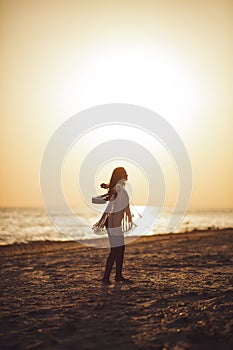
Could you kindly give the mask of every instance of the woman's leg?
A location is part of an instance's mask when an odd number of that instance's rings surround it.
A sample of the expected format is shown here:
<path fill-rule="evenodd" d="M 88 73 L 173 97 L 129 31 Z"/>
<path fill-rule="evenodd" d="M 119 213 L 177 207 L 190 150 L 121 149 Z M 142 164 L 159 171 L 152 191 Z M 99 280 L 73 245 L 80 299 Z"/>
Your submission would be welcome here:
<path fill-rule="evenodd" d="M 114 263 L 116 259 L 116 248 L 111 248 L 110 253 L 107 259 L 105 270 L 104 276 L 103 279 L 105 280 L 109 280 L 112 268 Z"/>
<path fill-rule="evenodd" d="M 122 278 L 122 270 L 124 257 L 125 245 L 114 248 L 116 249 L 116 274 L 115 279 L 118 280 Z"/>

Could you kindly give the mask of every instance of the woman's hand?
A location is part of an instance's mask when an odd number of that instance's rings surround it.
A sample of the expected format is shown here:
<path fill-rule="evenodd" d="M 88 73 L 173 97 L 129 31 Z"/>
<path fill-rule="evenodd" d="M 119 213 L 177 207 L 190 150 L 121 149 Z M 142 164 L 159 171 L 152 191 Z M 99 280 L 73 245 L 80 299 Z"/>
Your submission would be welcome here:
<path fill-rule="evenodd" d="M 132 217 L 133 217 L 132 213 L 131 213 L 129 205 L 128 205 L 125 212 L 126 214 L 126 219 L 129 226 L 129 228 L 130 230 L 133 224 L 133 220 Z"/>

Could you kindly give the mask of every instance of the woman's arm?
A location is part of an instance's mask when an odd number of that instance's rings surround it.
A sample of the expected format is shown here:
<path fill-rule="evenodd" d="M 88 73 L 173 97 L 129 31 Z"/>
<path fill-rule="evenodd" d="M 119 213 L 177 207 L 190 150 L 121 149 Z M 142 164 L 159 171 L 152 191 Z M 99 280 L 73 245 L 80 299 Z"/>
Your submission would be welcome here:
<path fill-rule="evenodd" d="M 94 229 L 103 229 L 105 225 L 106 220 L 109 215 L 112 211 L 114 203 L 113 205 L 113 202 L 114 196 L 112 195 L 106 208 L 100 219 L 91 227 Z"/>
<path fill-rule="evenodd" d="M 128 203 L 128 206 L 127 206 L 125 211 L 128 219 L 128 221 L 131 225 L 132 223 L 132 216 L 131 211 Z"/>

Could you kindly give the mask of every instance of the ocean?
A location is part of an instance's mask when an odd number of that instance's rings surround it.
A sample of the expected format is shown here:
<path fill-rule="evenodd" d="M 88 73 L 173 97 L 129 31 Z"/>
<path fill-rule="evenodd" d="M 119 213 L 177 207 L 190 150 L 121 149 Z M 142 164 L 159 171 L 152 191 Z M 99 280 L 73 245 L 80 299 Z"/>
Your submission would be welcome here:
<path fill-rule="evenodd" d="M 64 220 L 66 229 L 62 232 L 51 222 L 46 212 L 43 208 L 0 208 L 0 245 L 9 245 L 15 243 L 28 243 L 34 241 L 62 241 L 96 239 L 100 237 L 93 232 L 91 227 L 99 218 L 101 214 L 91 212 L 85 209 L 79 209 L 75 210 L 75 214 L 82 220 L 78 226 L 66 216 L 59 212 L 59 220 Z M 180 224 L 173 232 L 178 233 L 189 232 L 195 230 L 217 230 L 229 228 L 233 228 L 233 209 L 226 210 L 189 210 Z M 146 226 L 148 221 L 154 218 L 159 209 L 153 206 L 147 215 L 147 221 L 143 217 L 143 207 L 137 206 L 136 209 L 133 208 L 135 222 L 137 222 L 137 226 L 126 234 L 136 236 L 147 235 L 151 235 L 167 233 L 166 228 L 170 216 L 169 211 L 164 213 L 153 227 L 148 231 Z M 142 218 L 140 219 L 137 212 L 142 213 Z"/>

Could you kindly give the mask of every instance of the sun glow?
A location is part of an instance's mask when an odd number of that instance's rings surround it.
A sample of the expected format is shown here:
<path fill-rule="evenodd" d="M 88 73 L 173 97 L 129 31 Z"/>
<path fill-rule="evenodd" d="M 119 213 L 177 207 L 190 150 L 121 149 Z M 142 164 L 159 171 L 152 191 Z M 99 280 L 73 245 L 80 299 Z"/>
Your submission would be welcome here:
<path fill-rule="evenodd" d="M 88 107 L 105 103 L 118 102 L 131 103 L 136 104 L 150 108 L 161 114 L 176 127 L 182 129 L 185 123 L 181 116 L 187 111 L 191 104 L 195 104 L 195 99 L 198 95 L 196 78 L 193 73 L 191 62 L 186 62 L 184 57 L 180 57 L 176 52 L 144 42 L 133 47 L 129 43 L 124 45 L 115 43 L 112 47 L 106 44 L 104 48 L 98 50 L 97 54 L 91 50 L 89 52 L 81 71 L 77 73 L 71 66 L 70 69 L 72 73 L 69 78 L 60 89 L 60 93 L 64 106 L 70 106 L 78 101 L 83 109 Z M 74 113 L 78 112 L 73 109 Z M 79 79 L 75 78 L 79 75 Z M 186 128 L 190 128 L 190 124 Z"/>
<path fill-rule="evenodd" d="M 79 81 L 76 77 L 75 71 L 68 81 L 64 83 L 64 87 L 61 91 L 61 97 L 65 105 L 71 106 L 77 95 L 84 109 L 90 106 L 106 103 L 116 102 L 133 103 L 166 113 L 167 119 L 177 130 L 181 129 L 190 136 L 192 121 L 186 124 L 181 116 L 195 99 L 196 87 L 191 69 L 180 57 L 160 47 L 156 47 L 144 42 L 140 45 L 117 44 L 111 47 L 103 44 L 97 55 L 90 51 L 82 70 L 79 74 Z M 158 161 L 163 172 L 167 186 L 168 200 L 167 204 L 171 204 L 174 200 L 178 184 L 176 170 L 167 152 L 160 143 L 150 135 L 136 128 L 119 125 L 100 127 L 86 135 L 74 145 L 64 164 L 63 173 L 63 185 L 66 193 L 67 199 L 75 205 L 77 197 L 81 200 L 78 192 L 77 175 L 80 167 L 87 154 L 100 143 L 119 138 L 131 140 L 147 148 Z M 133 180 L 132 186 L 136 189 L 135 196 L 138 205 L 145 202 L 147 196 L 140 194 L 140 189 L 144 181 L 143 174 L 138 171 L 138 181 Z M 108 181 L 109 175 L 113 169 L 110 162 L 101 172 L 103 179 L 96 173 L 96 189 L 98 194 L 99 181 Z M 128 163 L 129 172 L 134 177 L 135 169 Z M 66 83 L 69 88 L 65 89 Z M 192 84 L 188 83 L 192 80 Z"/>

